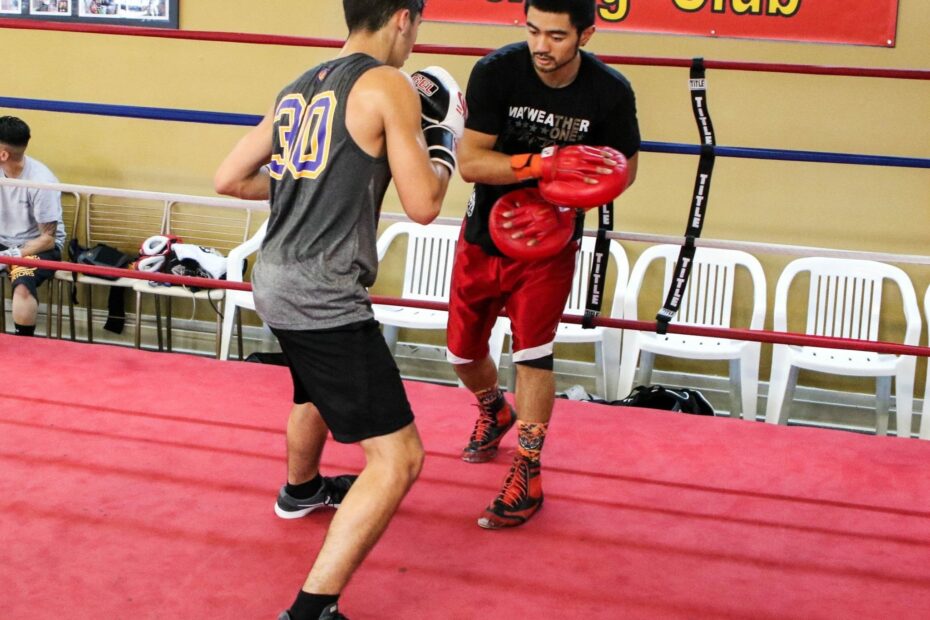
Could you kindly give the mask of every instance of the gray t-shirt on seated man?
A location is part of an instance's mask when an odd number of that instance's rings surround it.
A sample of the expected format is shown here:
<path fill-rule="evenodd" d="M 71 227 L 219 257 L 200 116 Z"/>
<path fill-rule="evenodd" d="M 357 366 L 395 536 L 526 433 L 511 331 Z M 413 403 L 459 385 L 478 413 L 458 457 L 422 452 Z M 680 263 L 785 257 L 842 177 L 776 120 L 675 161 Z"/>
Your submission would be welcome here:
<path fill-rule="evenodd" d="M 57 222 L 57 229 L 55 237 L 56 248 L 61 249 L 65 241 L 65 231 L 62 218 L 61 195 L 59 191 L 7 185 L 0 185 L 0 245 L 8 247 L 21 247 L 26 241 L 40 237 L 39 223 Z M 46 165 L 26 155 L 24 167 L 18 180 L 46 183 L 58 183 L 58 180 Z M 7 178 L 4 172 L 0 168 L 0 179 Z"/>

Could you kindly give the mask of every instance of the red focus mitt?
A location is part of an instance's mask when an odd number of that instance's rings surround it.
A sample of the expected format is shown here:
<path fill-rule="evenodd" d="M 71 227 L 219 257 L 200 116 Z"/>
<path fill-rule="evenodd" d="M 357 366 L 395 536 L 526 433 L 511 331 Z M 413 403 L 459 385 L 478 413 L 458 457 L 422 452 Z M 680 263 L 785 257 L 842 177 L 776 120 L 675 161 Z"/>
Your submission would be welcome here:
<path fill-rule="evenodd" d="M 575 211 L 552 204 L 543 199 L 539 191 L 533 187 L 509 192 L 497 200 L 491 210 L 489 221 L 489 229 L 491 237 L 498 249 L 508 257 L 518 260 L 536 260 L 553 256 L 568 244 L 573 237 L 575 225 Z"/>
<path fill-rule="evenodd" d="M 539 154 L 511 156 L 511 167 L 519 180 L 538 177 L 541 195 L 547 200 L 559 205 L 581 208 L 590 208 L 602 205 L 618 197 L 625 190 L 628 180 L 627 160 L 623 154 L 609 147 L 596 147 L 581 145 L 572 145 L 564 147 L 549 146 Z"/>

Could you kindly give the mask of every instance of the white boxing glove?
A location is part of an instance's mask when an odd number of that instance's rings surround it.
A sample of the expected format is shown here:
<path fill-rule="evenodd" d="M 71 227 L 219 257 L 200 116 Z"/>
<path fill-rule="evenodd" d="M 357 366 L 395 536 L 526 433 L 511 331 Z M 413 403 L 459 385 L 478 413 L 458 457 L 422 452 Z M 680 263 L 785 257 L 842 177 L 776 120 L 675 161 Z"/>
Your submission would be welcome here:
<path fill-rule="evenodd" d="M 456 147 L 464 132 L 465 121 L 467 117 L 467 108 L 464 95 L 454 78 L 444 68 L 432 66 L 412 73 L 411 78 L 420 96 L 422 109 L 422 125 L 424 134 L 432 160 L 447 166 L 453 173 L 456 165 Z"/>
<path fill-rule="evenodd" d="M 174 244 L 181 242 L 181 239 L 175 235 L 154 235 L 143 241 L 140 248 L 140 256 L 163 256 L 167 254 L 171 251 Z"/>

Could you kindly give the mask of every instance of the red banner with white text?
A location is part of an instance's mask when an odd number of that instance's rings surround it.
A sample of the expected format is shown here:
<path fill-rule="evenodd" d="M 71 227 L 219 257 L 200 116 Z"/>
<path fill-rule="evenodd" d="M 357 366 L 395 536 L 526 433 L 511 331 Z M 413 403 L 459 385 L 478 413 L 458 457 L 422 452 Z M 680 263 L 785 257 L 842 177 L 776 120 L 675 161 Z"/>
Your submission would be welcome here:
<path fill-rule="evenodd" d="M 605 30 L 776 40 L 804 41 L 891 47 L 895 44 L 898 0 L 596 0 L 597 28 Z M 523 0 L 429 0 L 425 14 L 426 20 L 486 24 L 520 24 L 524 23 Z"/>

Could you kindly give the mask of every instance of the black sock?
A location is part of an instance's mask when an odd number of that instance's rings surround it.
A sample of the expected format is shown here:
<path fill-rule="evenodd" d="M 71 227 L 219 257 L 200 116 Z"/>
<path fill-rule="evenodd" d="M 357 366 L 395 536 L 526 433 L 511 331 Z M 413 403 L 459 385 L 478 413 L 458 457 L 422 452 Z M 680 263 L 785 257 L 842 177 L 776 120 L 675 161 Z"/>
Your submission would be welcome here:
<path fill-rule="evenodd" d="M 292 485 L 288 483 L 285 490 L 287 494 L 296 499 L 309 499 L 318 493 L 322 487 L 323 477 L 318 473 L 314 478 L 306 482 L 300 484 Z"/>
<path fill-rule="evenodd" d="M 317 620 L 320 616 L 328 607 L 337 603 L 339 595 L 312 594 L 301 590 L 298 594 L 290 609 L 288 610 L 291 620 Z"/>
<path fill-rule="evenodd" d="M 26 326 L 14 323 L 15 334 L 21 336 L 33 336 L 35 331 L 35 325 Z"/>

